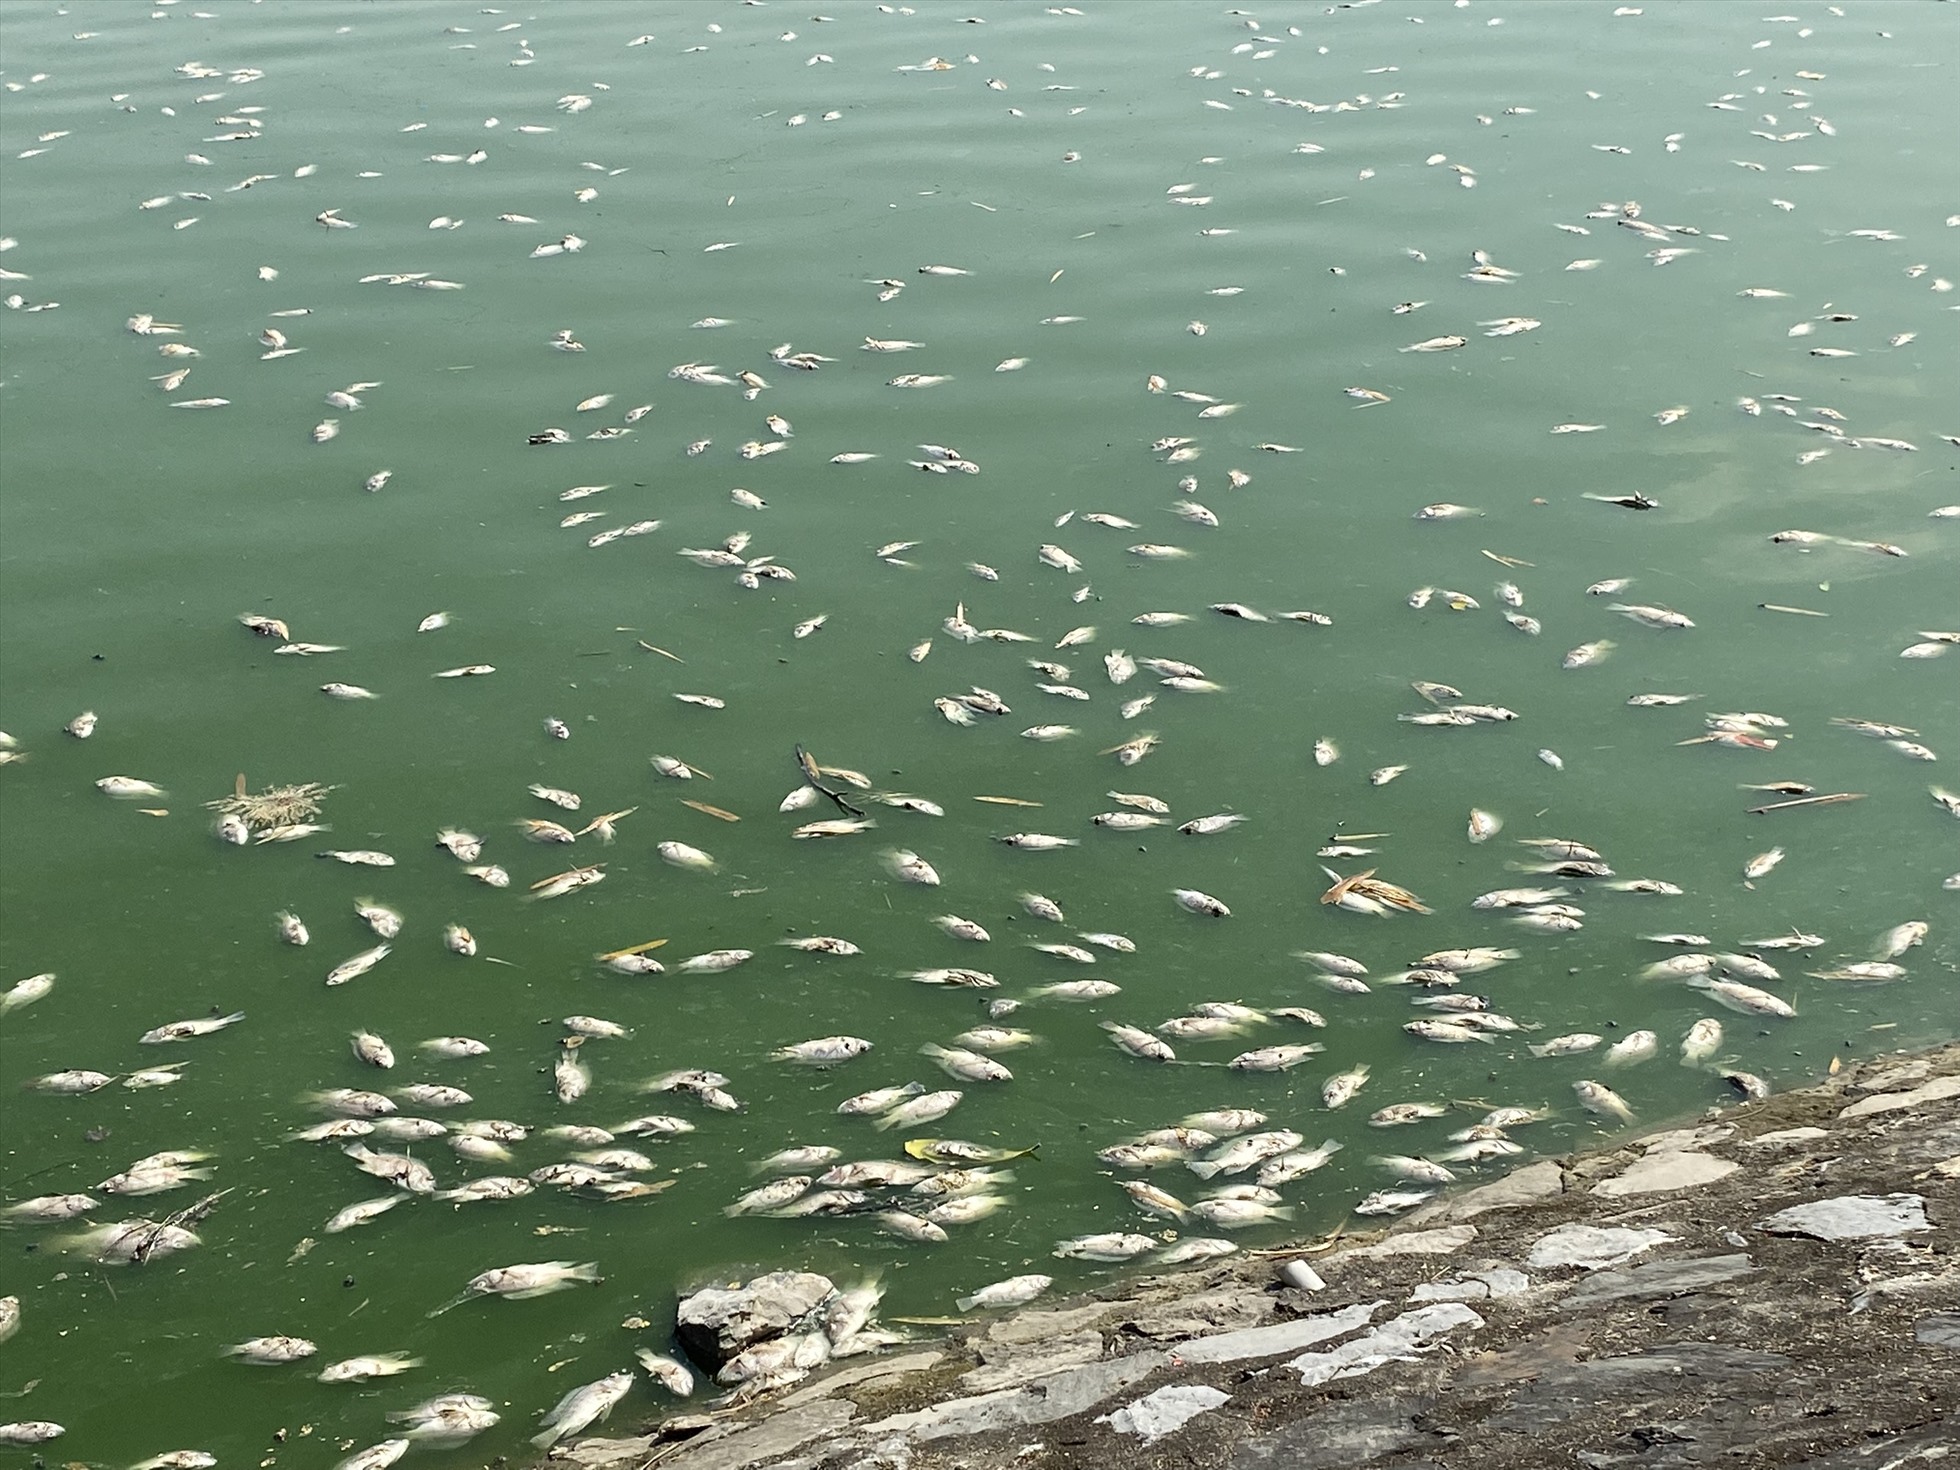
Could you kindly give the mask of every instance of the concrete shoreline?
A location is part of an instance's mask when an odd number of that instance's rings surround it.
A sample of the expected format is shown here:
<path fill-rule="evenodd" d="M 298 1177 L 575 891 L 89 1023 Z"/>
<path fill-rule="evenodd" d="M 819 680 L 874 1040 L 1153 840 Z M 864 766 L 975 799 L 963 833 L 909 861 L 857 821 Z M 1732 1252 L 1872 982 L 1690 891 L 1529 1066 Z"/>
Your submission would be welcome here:
<path fill-rule="evenodd" d="M 1812 1087 L 1733 1107 L 1594 1151 L 1533 1162 L 1492 1183 L 1447 1194 L 1385 1230 L 1123 1282 L 1083 1296 L 980 1317 L 939 1340 L 833 1363 L 791 1388 L 709 1415 L 688 1404 L 633 1437 L 582 1439 L 551 1454 L 589 1470 L 997 1470 L 1171 1470 L 1513 1470 L 1536 1466 L 1903 1470 L 1960 1454 L 1960 1043 L 1858 1063 Z M 1305 1261 L 1324 1284 L 1310 1291 L 1280 1278 L 1288 1261 Z"/>

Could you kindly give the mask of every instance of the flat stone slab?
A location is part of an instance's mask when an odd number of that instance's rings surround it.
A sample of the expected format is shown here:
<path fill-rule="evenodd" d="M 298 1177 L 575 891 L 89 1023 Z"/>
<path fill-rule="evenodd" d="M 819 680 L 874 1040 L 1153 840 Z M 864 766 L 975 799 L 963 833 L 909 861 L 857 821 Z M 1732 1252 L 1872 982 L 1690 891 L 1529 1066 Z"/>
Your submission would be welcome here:
<path fill-rule="evenodd" d="M 1343 1251 L 1329 1258 L 1323 1265 L 1331 1266 L 1350 1259 L 1364 1259 L 1421 1254 L 1448 1254 L 1462 1248 L 1478 1236 L 1477 1227 L 1469 1225 L 1455 1225 L 1433 1229 L 1399 1232 L 1380 1241 Z"/>
<path fill-rule="evenodd" d="M 1386 1404 L 1359 1398 L 1349 1401 L 1330 1398 L 1316 1405 L 1311 1415 L 1265 1427 L 1242 1442 L 1229 1464 L 1231 1470 L 1356 1470 L 1385 1460 L 1401 1470 L 1423 1470 L 1433 1461 L 1389 1457 L 1423 1446 L 1435 1446 L 1439 1454 L 1447 1453 L 1447 1436 L 1415 1428 L 1415 1419 L 1433 1406 L 1421 1401 Z"/>
<path fill-rule="evenodd" d="M 1921 1343 L 1960 1351 L 1960 1313 L 1934 1313 L 1921 1318 L 1915 1325 L 1915 1340 Z"/>
<path fill-rule="evenodd" d="M 1735 1127 L 1725 1124 L 1711 1124 L 1693 1128 L 1675 1129 L 1633 1140 L 1632 1146 L 1642 1148 L 1646 1153 L 1698 1150 L 1709 1144 L 1725 1140 L 1734 1134 Z"/>
<path fill-rule="evenodd" d="M 1283 1365 L 1299 1373 L 1303 1387 L 1366 1374 L 1390 1362 L 1415 1360 L 1431 1343 L 1461 1327 L 1483 1327 L 1485 1319 L 1461 1303 L 1435 1303 L 1410 1310 L 1364 1335 L 1325 1352 L 1304 1354 Z"/>
<path fill-rule="evenodd" d="M 1501 1299 L 1520 1295 L 1530 1290 L 1530 1280 L 1524 1273 L 1508 1267 L 1496 1267 L 1483 1270 L 1468 1272 L 1416 1286 L 1408 1299 L 1413 1303 L 1437 1301 L 1472 1301 Z"/>
<path fill-rule="evenodd" d="M 819 1381 L 793 1391 L 779 1401 L 787 1409 L 815 1399 L 831 1396 L 846 1388 L 931 1368 L 944 1359 L 945 1353 L 935 1350 L 888 1358 L 873 1358 L 862 1363 L 825 1376 Z"/>
<path fill-rule="evenodd" d="M 1777 1235 L 1802 1235 L 1828 1241 L 1852 1240 L 1899 1236 L 1933 1229 L 1926 1217 L 1924 1197 L 1916 1194 L 1894 1194 L 1885 1196 L 1849 1195 L 1807 1203 L 1782 1210 L 1758 1222 L 1757 1228 Z"/>
<path fill-rule="evenodd" d="M 638 1436 L 627 1438 L 609 1438 L 593 1436 L 553 1446 L 546 1454 L 546 1460 L 593 1467 L 614 1465 L 630 1460 L 636 1463 L 644 1458 L 658 1441 L 653 1436 Z"/>
<path fill-rule="evenodd" d="M 1150 1303 L 1128 1315 L 1114 1315 L 1112 1320 L 1126 1332 L 1150 1339 L 1181 1339 L 1251 1327 L 1264 1322 L 1275 1311 L 1277 1304 L 1270 1294 L 1238 1286 Z"/>
<path fill-rule="evenodd" d="M 1458 1220 L 1467 1220 L 1490 1211 L 1522 1207 L 1560 1196 L 1564 1192 L 1563 1170 L 1555 1160 L 1542 1160 L 1514 1171 L 1503 1178 L 1446 1199 L 1428 1208 L 1437 1216 Z"/>
<path fill-rule="evenodd" d="M 1924 1057 L 1914 1057 L 1874 1073 L 1863 1080 L 1861 1089 L 1868 1092 L 1881 1092 L 1896 1091 L 1906 1084 L 1922 1082 L 1931 1070 L 1931 1061 Z"/>
<path fill-rule="evenodd" d="M 977 1434 L 1051 1422 L 1083 1412 L 1167 1363 L 1170 1357 L 1163 1351 L 1154 1350 L 1071 1369 L 1024 1387 L 945 1401 L 918 1411 L 894 1415 L 864 1427 L 862 1433 L 873 1438 L 903 1433 L 922 1440 Z"/>
<path fill-rule="evenodd" d="M 1583 1310 L 1617 1300 L 1678 1295 L 1744 1276 L 1760 1270 L 1746 1253 L 1706 1257 L 1694 1257 L 1651 1262 L 1626 1270 L 1603 1271 L 1582 1282 L 1558 1304 L 1561 1311 Z"/>
<path fill-rule="evenodd" d="M 659 1462 L 669 1470 L 744 1470 L 750 1466 L 775 1462 L 811 1441 L 834 1435 L 855 1417 L 855 1407 L 846 1402 L 825 1399 L 770 1416 L 752 1425 L 706 1443 L 686 1444 Z"/>
<path fill-rule="evenodd" d="M 1621 1173 L 1594 1186 L 1593 1194 L 1609 1198 L 1693 1188 L 1719 1180 L 1741 1168 L 1736 1163 L 1685 1148 L 1657 1150 L 1640 1159 Z"/>
<path fill-rule="evenodd" d="M 1215 1409 L 1230 1401 L 1230 1395 L 1212 1387 L 1200 1385 L 1175 1385 L 1162 1388 L 1110 1414 L 1099 1417 L 1095 1422 L 1108 1424 L 1115 1432 L 1139 1435 L 1144 1444 L 1149 1444 L 1179 1429 L 1192 1418 Z"/>
<path fill-rule="evenodd" d="M 1846 1107 L 1837 1115 L 1841 1120 L 1852 1119 L 1872 1114 L 1910 1108 L 1960 1095 L 1960 1074 L 1937 1079 L 1909 1091 L 1880 1093 L 1862 1098 Z"/>
<path fill-rule="evenodd" d="M 1575 1266 L 1595 1270 L 1617 1265 L 1657 1245 L 1670 1242 L 1675 1238 L 1660 1230 L 1570 1224 L 1548 1233 L 1534 1244 L 1525 1263 L 1531 1267 Z"/>
<path fill-rule="evenodd" d="M 984 1364 L 964 1374 L 957 1383 L 967 1393 L 983 1393 L 1024 1384 L 1081 1365 L 1095 1362 L 1103 1356 L 1102 1334 L 1091 1327 L 1080 1331 L 1025 1344 L 981 1343 L 977 1345 Z"/>
<path fill-rule="evenodd" d="M 1288 1322 L 1195 1339 L 1172 1349 L 1179 1360 L 1188 1363 L 1220 1363 L 1281 1354 L 1352 1332 L 1366 1325 L 1385 1301 L 1379 1300 Z"/>
<path fill-rule="evenodd" d="M 1937 1465 L 1951 1456 L 1955 1425 L 1949 1420 L 1916 1432 L 1887 1436 L 1882 1440 L 1860 1443 L 1831 1453 L 1792 1464 L 1788 1470 L 1880 1470 L 1916 1470 Z"/>
<path fill-rule="evenodd" d="M 1106 1304 L 1094 1303 L 1085 1306 L 1067 1309 L 1031 1311 L 1017 1314 L 994 1324 L 987 1334 L 990 1340 L 1007 1343 L 1035 1342 L 1090 1326 L 1109 1314 L 1112 1308 Z"/>
<path fill-rule="evenodd" d="M 1749 1147 L 1785 1146 L 1829 1137 L 1829 1131 L 1820 1127 L 1807 1126 L 1768 1132 L 1742 1142 Z"/>
<path fill-rule="evenodd" d="M 1518 1384 L 1508 1407 L 1485 1423 L 1496 1429 L 1524 1434 L 1550 1431 L 1566 1423 L 1575 1415 L 1594 1412 L 1602 1400 L 1630 1406 L 1645 1400 L 1665 1401 L 1686 1383 L 1695 1383 L 1699 1392 L 1712 1393 L 1721 1382 L 1761 1380 L 1766 1375 L 1787 1376 L 1795 1366 L 1787 1356 L 1750 1350 L 1719 1343 L 1663 1343 L 1636 1353 L 1544 1366 L 1531 1382 Z"/>

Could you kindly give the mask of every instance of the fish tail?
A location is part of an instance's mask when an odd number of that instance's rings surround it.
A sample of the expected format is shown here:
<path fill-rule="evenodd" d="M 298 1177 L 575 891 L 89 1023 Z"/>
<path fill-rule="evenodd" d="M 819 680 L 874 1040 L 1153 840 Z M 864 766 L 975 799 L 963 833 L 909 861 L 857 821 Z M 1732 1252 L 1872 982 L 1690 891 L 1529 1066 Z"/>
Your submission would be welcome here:
<path fill-rule="evenodd" d="M 1201 1179 L 1209 1180 L 1220 1172 L 1221 1165 L 1208 1161 L 1195 1161 L 1188 1165 L 1189 1169 Z"/>
<path fill-rule="evenodd" d="M 969 1311 L 981 1299 L 977 1296 L 964 1296 L 956 1299 L 956 1307 L 962 1312 Z"/>

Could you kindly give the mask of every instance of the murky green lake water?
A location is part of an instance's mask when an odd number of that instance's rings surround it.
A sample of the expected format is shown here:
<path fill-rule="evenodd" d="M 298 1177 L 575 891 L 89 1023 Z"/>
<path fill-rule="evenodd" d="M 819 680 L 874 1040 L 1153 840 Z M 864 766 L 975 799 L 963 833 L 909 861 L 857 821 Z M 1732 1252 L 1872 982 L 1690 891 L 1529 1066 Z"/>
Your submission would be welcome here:
<path fill-rule="evenodd" d="M 1434 1153 L 1489 1105 L 1546 1106 L 1524 1158 L 1598 1135 L 1571 1084 L 1603 1078 L 1645 1119 L 1724 1103 L 1731 1084 L 1675 1058 L 1697 1017 L 1726 1023 L 1717 1062 L 1789 1086 L 1845 1057 L 1954 1035 L 1958 826 L 1937 801 L 1959 724 L 1960 594 L 1954 138 L 1960 25 L 1950 6 L 1411 3 L 1241 11 L 1171 4 L 950 7 L 733 5 L 103 4 L 1 9 L 3 646 L 0 986 L 53 971 L 53 991 L 0 1017 L 0 1186 L 9 1201 L 86 1190 L 157 1150 L 208 1152 L 211 1182 L 6 1231 L 0 1283 L 24 1317 L 0 1353 L 0 1416 L 65 1424 L 44 1455 L 106 1466 L 193 1446 L 229 1465 L 325 1465 L 388 1434 L 386 1414 L 450 1389 L 489 1396 L 504 1421 L 448 1461 L 514 1454 L 559 1394 L 662 1344 L 677 1288 L 775 1265 L 885 1275 L 887 1318 L 949 1315 L 955 1294 L 1029 1270 L 1074 1287 L 1123 1268 L 1053 1258 L 1064 1237 L 1168 1227 L 1131 1206 L 1096 1151 L 1199 1110 L 1242 1106 L 1342 1151 L 1242 1246 L 1331 1229 L 1391 1178 L 1370 1155 Z M 292 1142 L 322 1088 L 461 1086 L 475 1101 L 437 1116 L 528 1124 L 508 1163 L 465 1163 L 439 1138 L 409 1146 L 445 1187 L 568 1157 L 542 1129 L 671 1112 L 696 1131 L 643 1147 L 671 1189 L 611 1204 L 557 1190 L 460 1207 L 419 1198 L 362 1229 L 322 1231 L 342 1206 L 386 1192 L 331 1145 Z M 794 1143 L 879 1159 L 932 1135 L 1027 1148 L 1000 1210 L 932 1247 L 881 1235 L 867 1218 L 725 1218 L 761 1158 Z M 1536 1031 L 1442 1046 L 1403 1032 L 1425 990 L 1380 982 L 1430 951 L 1488 944 L 1522 956 L 1460 985 Z M 1682 932 L 1728 954 L 1796 928 L 1824 943 L 1763 956 L 1794 1019 L 1728 1013 L 1684 985 L 1636 978 Z M 1470 900 L 1518 884 L 1536 837 L 1574 839 L 1677 897 L 1562 879 L 1584 927 L 1536 934 Z M 225 845 L 204 809 L 247 783 L 326 782 L 329 833 L 291 844 Z M 798 745 L 944 816 L 854 798 L 874 831 L 794 841 L 831 803 L 783 814 Z M 1126 1056 L 1097 1023 L 1152 1026 L 1209 1000 L 1323 1013 L 1176 1046 L 1173 1066 Z M 220 1188 L 193 1251 L 117 1268 L 60 1247 L 89 1224 L 165 1216 Z M 982 1022 L 997 999 L 1035 1036 L 1006 1083 L 946 1082 L 919 1050 Z M 491 1266 L 595 1261 L 602 1286 L 427 1315 Z M 853 1093 L 914 1081 L 966 1094 L 943 1122 L 884 1133 L 834 1110 Z M 571 826 L 630 807 L 613 846 L 527 844 L 535 783 L 583 796 Z M 1434 911 L 1377 918 L 1321 904 L 1323 865 L 1401 884 Z M 1526 1050 L 1556 1035 L 1648 1030 L 1660 1054 L 1626 1069 Z M 1932 926 L 1895 984 L 1816 980 L 1914 919 Z M 632 1029 L 582 1047 L 590 1093 L 560 1104 L 551 1072 L 572 1014 Z M 391 956 L 341 987 L 322 977 L 375 940 L 353 911 L 368 896 L 407 916 Z M 1438 681 L 1516 720 L 1428 729 L 1412 681 Z M 1196 665 L 1214 693 L 1109 679 L 1112 650 Z M 681 1067 L 724 1072 L 740 1113 L 638 1088 Z M 771 1060 L 773 1049 L 834 1033 L 869 1039 L 870 1054 L 827 1071 Z M 476 831 L 512 886 L 484 887 L 432 840 L 447 825 Z M 405 1377 L 323 1386 L 320 1364 L 385 1351 L 424 1360 Z M 320 1345 L 306 1363 L 253 1368 L 223 1348 L 280 1332 Z M 1330 991 L 1296 951 L 1338 951 L 1369 967 L 1371 993 Z M 1326 1051 L 1285 1073 L 1227 1069 L 1246 1048 L 1312 1039 Z M 1164 827 L 1099 829 L 1113 789 L 1167 802 Z M 1135 942 L 1084 965 L 1029 949 L 1085 930 Z M 235 1027 L 173 1045 L 138 1044 L 152 1026 L 242 1010 Z M 1751 816 L 1771 781 L 1864 799 Z M 978 685 L 1012 707 L 957 728 L 933 704 Z M 795 580 L 690 564 L 729 537 Z M 624 977 L 593 956 L 659 939 L 666 975 Z M 1906 726 L 1939 764 L 1831 724 L 1835 717 Z M 1445 1117 L 1386 1131 L 1368 1113 L 1399 1101 L 1450 1104 Z M 933 989 L 906 972 L 968 964 L 997 989 Z M 241 612 L 338 652 L 280 657 Z M 544 902 L 528 886 L 590 863 L 605 881 Z M 1696 741 L 1723 712 L 1772 714 L 1735 744 Z M 724 948 L 755 954 L 725 974 L 677 974 L 679 959 Z M 1085 977 L 1123 987 L 1089 1005 L 1031 995 Z M 83 1096 L 32 1087 L 65 1068 L 119 1079 Z M 921 443 L 955 448 L 978 474 L 915 469 Z M 642 1381 L 611 1423 L 654 1417 L 671 1401 Z M 1330 1112 L 1322 1082 L 1365 1063 L 1367 1087 Z M 386 1074 L 349 1053 L 357 1028 L 393 1043 Z M 1033 639 L 960 641 L 941 626 L 961 604 L 974 626 Z M 1686 614 L 1689 630 L 1642 627 L 1614 601 Z M 488 1055 L 442 1061 L 418 1040 L 478 1037 Z M 900 847 L 938 868 L 937 889 L 892 875 Z M 1149 731 L 1162 743 L 1131 769 L 1100 753 Z M 778 940 L 840 935 L 861 955 L 806 955 Z M 115 774 L 168 793 L 118 802 L 93 784 Z M 663 863 L 658 842 L 705 849 L 712 873 Z M 392 854 L 386 870 L 317 859 L 328 847 Z M 1189 1203 L 1207 1188 L 1175 1165 L 1150 1176 Z M 127 1089 L 128 1073 L 180 1061 L 174 1086 Z M 1215 812 L 1247 821 L 1206 837 L 1170 825 Z M 1228 919 L 1180 910 L 1177 888 L 1216 895 Z M 1018 831 L 1079 841 L 1047 853 L 994 841 Z M 984 946 L 940 933 L 944 913 L 986 926 Z M 1066 927 L 1024 912 L 1025 891 L 1058 901 Z M 1504 820 L 1489 842 L 1466 839 L 1473 807 Z M 1506 580 L 1542 633 L 1506 625 Z M 279 942 L 279 910 L 310 927 L 305 949 Z"/>

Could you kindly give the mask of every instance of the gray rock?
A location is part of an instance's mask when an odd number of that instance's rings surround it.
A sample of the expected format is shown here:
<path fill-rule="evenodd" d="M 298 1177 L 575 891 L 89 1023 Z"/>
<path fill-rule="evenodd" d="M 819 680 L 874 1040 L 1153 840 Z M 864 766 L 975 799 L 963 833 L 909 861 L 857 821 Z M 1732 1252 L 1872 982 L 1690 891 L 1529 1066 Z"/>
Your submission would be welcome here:
<path fill-rule="evenodd" d="M 1829 1137 L 1828 1130 L 1812 1126 L 1805 1126 L 1764 1133 L 1743 1141 L 1744 1146 L 1753 1147 L 1780 1146 L 1808 1142 Z"/>
<path fill-rule="evenodd" d="M 1915 1340 L 1921 1343 L 1960 1351 L 1960 1313 L 1934 1313 L 1921 1318 L 1915 1325 Z"/>
<path fill-rule="evenodd" d="M 1413 1303 L 1437 1301 L 1468 1301 L 1502 1299 L 1523 1294 L 1530 1289 L 1529 1279 L 1521 1272 L 1509 1267 L 1496 1267 L 1483 1270 L 1462 1273 L 1436 1281 L 1417 1285 L 1408 1299 Z"/>
<path fill-rule="evenodd" d="M 1439 1436 L 1416 1428 L 1431 1406 L 1428 1402 L 1411 1403 L 1399 1396 L 1391 1402 L 1325 1400 L 1309 1415 L 1273 1427 L 1245 1440 L 1229 1463 L 1231 1470 L 1353 1470 L 1425 1445 L 1439 1445 Z M 1396 1470 L 1428 1470 L 1436 1462 L 1393 1459 Z"/>
<path fill-rule="evenodd" d="M 832 1437 L 852 1420 L 856 1411 L 850 1403 L 827 1399 L 777 1413 L 750 1426 L 707 1442 L 691 1442 L 659 1461 L 665 1470 L 746 1470 L 753 1466 L 777 1463 L 792 1452 L 813 1441 Z"/>
<path fill-rule="evenodd" d="M 1704 1152 L 1708 1146 L 1731 1139 L 1737 1131 L 1733 1124 L 1708 1124 L 1697 1127 L 1669 1130 L 1635 1140 L 1634 1145 L 1648 1155 L 1675 1152 Z"/>
<path fill-rule="evenodd" d="M 843 1389 L 929 1369 L 944 1359 L 945 1354 L 937 1349 L 889 1358 L 875 1358 L 830 1374 L 807 1386 L 797 1389 L 780 1400 L 780 1405 L 786 1408 L 839 1393 Z"/>
<path fill-rule="evenodd" d="M 1592 1193 L 1609 1198 L 1690 1188 L 1717 1181 L 1738 1170 L 1739 1164 L 1688 1149 L 1668 1148 L 1651 1152 L 1614 1177 L 1595 1184 Z"/>
<path fill-rule="evenodd" d="M 1075 1331 L 1096 1323 L 1113 1309 L 1107 1304 L 1093 1303 L 1085 1306 L 1067 1309 L 1028 1311 L 1009 1316 L 994 1324 L 987 1335 L 990 1340 L 1006 1343 L 1025 1343 L 1036 1342 Z"/>
<path fill-rule="evenodd" d="M 1628 1270 L 1603 1271 L 1581 1283 L 1558 1304 L 1561 1311 L 1582 1310 L 1622 1299 L 1678 1295 L 1759 1271 L 1746 1253 L 1650 1262 Z"/>
<path fill-rule="evenodd" d="M 982 1365 L 966 1373 L 957 1382 L 966 1393 L 979 1394 L 1024 1384 L 1103 1357 L 1102 1335 L 1092 1328 L 1031 1343 L 1003 1343 L 983 1341 L 975 1345 L 982 1359 Z"/>
<path fill-rule="evenodd" d="M 1485 1428 L 1529 1434 L 1561 1429 L 1577 1415 L 1596 1412 L 1599 1404 L 1610 1403 L 1624 1413 L 1644 1402 L 1665 1401 L 1682 1394 L 1684 1382 L 1695 1382 L 1697 1395 L 1720 1400 L 1716 1385 L 1726 1382 L 1780 1381 L 1795 1370 L 1791 1359 L 1781 1354 L 1762 1353 L 1718 1343 L 1664 1343 L 1639 1353 L 1543 1365 L 1535 1381 L 1517 1385 L 1508 1408 L 1486 1421 Z M 1758 1432 L 1746 1423 L 1737 1427 L 1747 1436 Z"/>
<path fill-rule="evenodd" d="M 1220 1363 L 1278 1355 L 1352 1332 L 1367 1324 L 1385 1301 L 1353 1305 L 1336 1312 L 1319 1314 L 1288 1322 L 1195 1339 L 1175 1347 L 1176 1356 L 1188 1363 Z"/>
<path fill-rule="evenodd" d="M 1802 1235 L 1828 1241 L 1854 1240 L 1896 1236 L 1932 1229 L 1925 1213 L 1923 1195 L 1902 1193 L 1883 1196 L 1849 1195 L 1793 1206 L 1759 1221 L 1757 1228 L 1777 1235 Z"/>
<path fill-rule="evenodd" d="M 1168 1353 L 1153 1350 L 1122 1358 L 1107 1360 L 1066 1371 L 1022 1388 L 948 1400 L 921 1410 L 892 1416 L 865 1427 L 868 1435 L 908 1434 L 919 1441 L 969 1435 L 1050 1422 L 1081 1413 L 1167 1363 Z"/>
<path fill-rule="evenodd" d="M 1212 1387 L 1201 1385 L 1174 1385 L 1162 1388 L 1110 1414 L 1099 1417 L 1095 1422 L 1109 1424 L 1115 1432 L 1135 1434 L 1147 1445 L 1179 1429 L 1192 1418 L 1215 1409 L 1230 1401 L 1230 1395 Z"/>
<path fill-rule="evenodd" d="M 1486 1320 L 1470 1308 L 1458 1303 L 1439 1303 L 1415 1308 L 1363 1335 L 1326 1352 L 1304 1354 L 1283 1365 L 1299 1373 L 1303 1387 L 1366 1374 L 1391 1361 L 1412 1361 L 1435 1340 L 1461 1327 L 1482 1328 Z"/>
<path fill-rule="evenodd" d="M 778 1272 L 761 1275 L 736 1288 L 706 1288 L 681 1299 L 677 1315 L 677 1336 L 689 1355 L 711 1372 L 717 1372 L 728 1360 L 754 1344 L 780 1336 L 835 1292 L 834 1284 L 825 1276 L 800 1272 Z"/>
<path fill-rule="evenodd" d="M 1914 1057 L 1874 1072 L 1861 1079 L 1858 1085 L 1859 1090 L 1869 1093 L 1896 1091 L 1909 1084 L 1923 1082 L 1932 1070 L 1932 1060 L 1926 1057 Z"/>
<path fill-rule="evenodd" d="M 1842 1121 L 1876 1113 L 1910 1108 L 1960 1095 L 1960 1074 L 1940 1078 L 1908 1091 L 1881 1093 L 1863 1098 L 1847 1106 L 1838 1115 Z"/>
<path fill-rule="evenodd" d="M 1323 1264 L 1330 1268 L 1343 1261 L 1420 1254 L 1449 1254 L 1461 1248 L 1477 1237 L 1477 1227 L 1469 1225 L 1456 1225 L 1424 1230 L 1408 1230 L 1396 1232 L 1377 1242 L 1343 1251 L 1331 1257 Z"/>
<path fill-rule="evenodd" d="M 1532 1267 L 1574 1266 L 1595 1270 L 1617 1265 L 1654 1246 L 1670 1242 L 1675 1238 L 1659 1230 L 1570 1224 L 1548 1233 L 1533 1245 L 1525 1263 Z"/>
<path fill-rule="evenodd" d="M 1151 1339 L 1185 1338 L 1257 1325 L 1272 1315 L 1277 1303 L 1269 1294 L 1234 1287 L 1151 1303 L 1127 1317 L 1118 1319 L 1125 1332 Z"/>
<path fill-rule="evenodd" d="M 562 1443 L 553 1447 L 547 1457 L 550 1461 L 568 1463 L 596 1470 L 627 1464 L 638 1464 L 659 1441 L 655 1436 L 637 1436 L 629 1438 L 586 1437 L 568 1444 Z"/>
<path fill-rule="evenodd" d="M 1555 1160 L 1542 1160 L 1516 1170 L 1499 1180 L 1440 1201 L 1416 1213 L 1411 1219 L 1443 1218 L 1457 1220 L 1467 1220 L 1490 1211 L 1522 1207 L 1560 1196 L 1565 1188 L 1562 1167 Z"/>
<path fill-rule="evenodd" d="M 1947 1459 L 1960 1432 L 1960 1424 L 1947 1415 L 1942 1421 L 1904 1434 L 1889 1435 L 1880 1440 L 1864 1441 L 1839 1450 L 1791 1464 L 1787 1470 L 1904 1470 L 1908 1467 L 1929 1467 Z"/>

